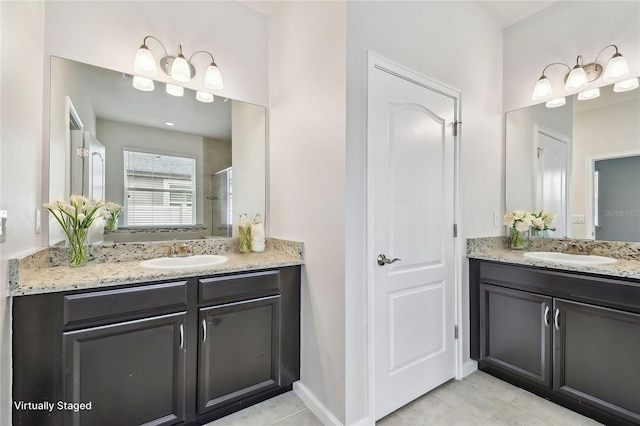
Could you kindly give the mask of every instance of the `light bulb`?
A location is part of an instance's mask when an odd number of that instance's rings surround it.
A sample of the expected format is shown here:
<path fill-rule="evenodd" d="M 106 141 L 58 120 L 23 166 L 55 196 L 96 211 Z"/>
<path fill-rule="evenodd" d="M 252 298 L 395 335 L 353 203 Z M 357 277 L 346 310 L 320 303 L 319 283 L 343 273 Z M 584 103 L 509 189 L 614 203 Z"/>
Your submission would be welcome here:
<path fill-rule="evenodd" d="M 614 92 L 624 92 L 629 91 L 635 89 L 639 87 L 639 83 L 638 78 L 634 78 L 622 81 L 615 83 L 614 88 Z"/>
<path fill-rule="evenodd" d="M 565 91 L 573 91 L 581 89 L 588 85 L 588 81 L 586 73 L 583 67 L 577 64 L 571 71 L 566 81 L 565 86 Z"/>
<path fill-rule="evenodd" d="M 184 87 L 175 85 L 168 83 L 166 85 L 166 92 L 171 95 L 173 96 L 177 96 L 178 97 L 183 96 L 184 92 Z"/>
<path fill-rule="evenodd" d="M 534 88 L 532 96 L 532 100 L 537 101 L 541 101 L 549 99 L 553 93 L 552 86 L 548 78 L 544 75 L 539 78 Z"/>
<path fill-rule="evenodd" d="M 133 87 L 139 90 L 148 92 L 154 90 L 154 81 L 151 79 L 139 76 L 134 76 L 133 79 Z"/>
<path fill-rule="evenodd" d="M 222 90 L 224 87 L 224 85 L 220 70 L 213 61 L 207 69 L 205 76 L 204 83 L 207 88 L 214 90 Z"/>
<path fill-rule="evenodd" d="M 179 54 L 173 61 L 171 69 L 171 77 L 177 81 L 184 82 L 190 81 L 191 77 L 191 72 L 189 64 L 182 54 Z"/>
<path fill-rule="evenodd" d="M 628 77 L 630 73 L 628 64 L 622 55 L 617 52 L 609 61 L 606 67 L 603 78 L 603 82 L 612 82 L 616 80 Z"/>
<path fill-rule="evenodd" d="M 196 99 L 201 102 L 206 103 L 210 103 L 214 102 L 214 95 L 206 92 L 198 91 L 196 93 Z"/>
<path fill-rule="evenodd" d="M 565 105 L 566 101 L 564 97 L 560 97 L 562 98 L 557 98 L 546 102 L 545 106 L 548 108 L 554 108 L 559 107 Z"/>
<path fill-rule="evenodd" d="M 141 75 L 152 77 L 157 75 L 157 67 L 153 56 L 147 46 L 143 44 L 138 50 L 134 62 L 134 72 L 137 74 L 143 74 Z"/>
<path fill-rule="evenodd" d="M 600 96 L 600 92 L 599 88 L 595 88 L 593 89 L 587 90 L 579 93 L 577 97 L 579 101 L 580 100 L 587 100 L 594 99 Z"/>

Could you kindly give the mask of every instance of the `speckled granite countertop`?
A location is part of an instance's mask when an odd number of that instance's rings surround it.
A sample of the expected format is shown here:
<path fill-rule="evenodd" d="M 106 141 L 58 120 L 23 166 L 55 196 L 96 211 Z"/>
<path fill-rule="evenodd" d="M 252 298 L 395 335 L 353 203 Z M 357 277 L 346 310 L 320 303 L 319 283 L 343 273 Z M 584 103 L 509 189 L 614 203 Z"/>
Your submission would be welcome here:
<path fill-rule="evenodd" d="M 561 251 L 564 243 L 582 245 L 590 247 L 592 254 L 613 257 L 618 261 L 614 264 L 596 265 L 592 266 L 560 264 L 523 257 L 525 250 L 513 250 L 507 247 L 508 242 L 507 237 L 472 238 L 467 241 L 467 257 L 469 258 L 502 262 L 555 270 L 578 272 L 636 279 L 640 279 L 640 243 L 597 242 L 582 240 L 571 240 L 549 239 L 542 241 L 534 241 L 528 251 Z"/>
<path fill-rule="evenodd" d="M 235 248 L 235 242 L 194 241 L 196 254 L 220 254 L 229 258 L 225 264 L 205 268 L 174 270 L 159 270 L 147 269 L 140 266 L 140 261 L 162 256 L 167 243 L 160 244 L 146 243 L 111 245 L 107 247 L 96 246 L 93 258 L 86 266 L 75 268 L 58 265 L 57 261 L 65 256 L 59 253 L 47 252 L 54 249 L 45 249 L 24 258 L 10 261 L 9 296 L 15 296 L 104 287 L 126 284 L 173 279 L 177 279 L 233 272 L 273 268 L 303 264 L 303 243 L 269 239 L 267 243 L 267 249 L 261 253 L 240 253 Z M 104 257 L 101 251 L 109 249 L 109 255 Z"/>

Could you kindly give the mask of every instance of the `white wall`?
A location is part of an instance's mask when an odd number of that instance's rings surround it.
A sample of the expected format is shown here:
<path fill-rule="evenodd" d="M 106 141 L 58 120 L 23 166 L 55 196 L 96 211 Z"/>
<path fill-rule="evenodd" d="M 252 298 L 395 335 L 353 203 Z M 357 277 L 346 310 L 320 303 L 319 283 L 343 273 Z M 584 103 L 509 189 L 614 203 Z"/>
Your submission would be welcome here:
<path fill-rule="evenodd" d="M 35 210 L 41 208 L 42 199 L 41 180 L 43 117 L 43 90 L 44 2 L 0 2 L 0 56 L 1 60 L 0 85 L 2 92 L 0 107 L 1 117 L 0 144 L 0 209 L 7 210 L 9 215 L 7 241 L 0 246 L 0 424 L 11 425 L 11 366 L 10 343 L 11 339 L 10 310 L 10 301 L 7 297 L 7 260 L 24 254 L 40 246 L 40 235 L 35 234 Z"/>
<path fill-rule="evenodd" d="M 467 275 L 465 241 L 467 237 L 501 235 L 503 229 L 492 226 L 492 211 L 500 211 L 503 204 L 502 171 L 503 152 L 501 127 L 502 119 L 501 89 L 502 63 L 502 30 L 474 5 L 468 2 L 429 1 L 425 2 L 364 1 L 347 3 L 348 60 L 347 65 L 347 98 L 346 281 L 346 422 L 350 424 L 367 416 L 369 408 L 367 404 L 366 323 L 365 243 L 366 119 L 366 59 L 368 50 L 460 91 L 462 95 L 462 115 L 460 199 L 461 222 L 460 227 L 462 269 L 457 271 L 463 287 L 463 318 L 460 324 L 465 342 L 464 355 L 469 371 L 475 367 L 469 360 Z"/>
<path fill-rule="evenodd" d="M 616 44 L 630 65 L 631 75 L 640 76 L 640 1 L 559 1 L 534 15 L 506 28 L 504 32 L 504 112 L 534 104 L 531 98 L 532 91 L 545 66 L 554 62 L 561 62 L 573 67 L 577 56 L 582 54 L 585 64 L 593 62 L 600 50 L 610 44 Z M 563 81 L 568 70 L 561 66 L 555 66 L 548 69 L 546 74 L 554 83 L 554 91 L 561 94 Z M 616 51 L 612 48 L 608 48 L 599 62 L 606 62 Z M 593 85 L 598 86 L 604 84 L 601 80 Z"/>
<path fill-rule="evenodd" d="M 303 387 L 314 395 L 329 413 L 322 420 L 345 422 L 345 366 L 344 359 L 345 299 L 345 128 L 346 10 L 344 2 L 282 2 L 269 18 L 269 67 L 270 81 L 269 154 L 270 194 L 268 220 L 271 236 L 302 241 L 305 245 L 305 261 L 302 280 L 301 351 L 301 380 Z"/>
<path fill-rule="evenodd" d="M 203 213 L 205 200 L 204 195 L 204 184 L 203 180 L 204 172 L 203 160 L 204 154 L 203 136 L 154 128 L 109 120 L 98 119 L 95 136 L 106 148 L 105 158 L 106 172 L 106 191 L 105 200 L 116 202 L 124 206 L 124 169 L 123 150 L 127 148 L 160 154 L 191 157 L 196 159 L 196 224 L 202 224 L 204 219 Z M 125 218 L 127 213 L 125 208 L 124 213 Z"/>
<path fill-rule="evenodd" d="M 260 214 L 263 220 L 269 220 L 265 216 L 266 184 L 265 186 L 266 160 L 265 146 L 266 120 L 265 111 L 263 107 L 246 103 L 232 102 L 232 127 L 233 203 L 232 210 L 235 218 L 245 212 L 252 221 L 256 214 Z M 233 237 L 237 236 L 237 227 L 233 228 Z"/>

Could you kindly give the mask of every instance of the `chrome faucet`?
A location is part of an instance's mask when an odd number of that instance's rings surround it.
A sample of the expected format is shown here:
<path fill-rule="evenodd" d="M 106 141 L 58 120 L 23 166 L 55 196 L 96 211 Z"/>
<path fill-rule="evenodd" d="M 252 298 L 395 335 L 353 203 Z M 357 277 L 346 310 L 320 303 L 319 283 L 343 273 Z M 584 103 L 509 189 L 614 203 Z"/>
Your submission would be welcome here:
<path fill-rule="evenodd" d="M 584 255 L 588 255 L 589 253 L 582 247 L 574 243 L 571 244 L 563 243 L 563 253 L 571 254 Z"/>
<path fill-rule="evenodd" d="M 194 255 L 193 248 L 192 244 L 183 243 L 181 244 L 175 243 L 169 247 L 168 257 L 185 257 Z"/>

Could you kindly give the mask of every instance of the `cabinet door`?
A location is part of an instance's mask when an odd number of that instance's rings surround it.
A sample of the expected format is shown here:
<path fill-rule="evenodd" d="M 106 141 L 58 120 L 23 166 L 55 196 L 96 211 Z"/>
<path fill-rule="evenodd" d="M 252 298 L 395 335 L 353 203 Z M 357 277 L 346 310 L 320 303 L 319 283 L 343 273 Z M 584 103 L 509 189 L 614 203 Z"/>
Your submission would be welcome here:
<path fill-rule="evenodd" d="M 198 381 L 198 413 L 202 413 L 270 388 L 279 386 L 280 350 L 280 295 L 204 308 L 200 309 L 200 339 Z"/>
<path fill-rule="evenodd" d="M 615 414 L 636 424 L 640 424 L 640 363 L 637 358 L 640 353 L 640 315 L 586 304 L 557 299 L 554 302 L 555 353 L 554 370 L 554 389 L 561 393 L 596 406 L 601 409 Z"/>
<path fill-rule="evenodd" d="M 186 358 L 184 349 L 186 312 L 166 315 L 63 333 L 64 364 L 63 385 L 65 401 L 79 403 L 91 403 L 91 410 L 65 411 L 65 425 L 99 426 L 110 425 L 139 425 L 143 424 L 170 425 L 184 421 Z"/>
<path fill-rule="evenodd" d="M 552 298 L 540 295 L 481 283 L 480 290 L 480 322 L 481 326 L 480 337 L 480 360 L 532 381 L 551 388 L 551 365 L 552 361 L 551 330 L 550 326 Z"/>

